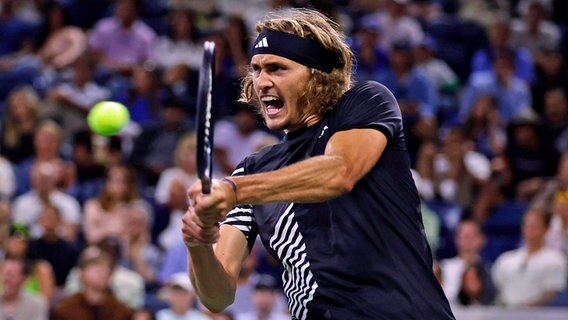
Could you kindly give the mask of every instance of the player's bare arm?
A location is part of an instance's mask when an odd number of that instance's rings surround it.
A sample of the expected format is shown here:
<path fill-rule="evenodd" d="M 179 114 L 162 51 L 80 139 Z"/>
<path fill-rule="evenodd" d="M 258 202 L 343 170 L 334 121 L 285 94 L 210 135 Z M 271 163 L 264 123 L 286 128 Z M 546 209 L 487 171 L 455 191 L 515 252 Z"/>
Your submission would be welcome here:
<path fill-rule="evenodd" d="M 197 294 L 200 298 L 200 301 L 210 310 L 216 312 L 222 311 L 233 302 L 236 290 L 236 283 L 242 262 L 248 254 L 247 242 L 243 234 L 237 229 L 231 226 L 225 225 L 220 228 L 218 242 L 214 245 L 207 244 L 188 246 L 189 255 L 188 260 L 190 278 Z M 189 221 L 194 212 L 189 212 L 184 216 L 183 225 L 184 241 L 188 241 L 188 235 L 192 233 L 187 229 L 192 222 Z"/>
<path fill-rule="evenodd" d="M 276 171 L 245 176 L 231 177 L 237 186 L 236 198 L 224 192 L 232 193 L 231 185 L 222 181 L 218 190 L 223 190 L 224 195 L 212 195 L 208 197 L 201 197 L 197 195 L 198 189 L 193 197 L 199 197 L 199 201 L 194 205 L 197 212 L 210 212 L 213 207 L 231 207 L 231 200 L 236 199 L 239 203 L 254 204 L 267 203 L 280 201 L 307 202 L 317 202 L 332 199 L 350 191 L 357 182 L 376 164 L 387 144 L 387 139 L 383 133 L 374 129 L 352 129 L 335 133 L 327 144 L 325 154 L 302 161 Z M 221 198 L 226 199 L 227 203 L 222 203 Z"/>

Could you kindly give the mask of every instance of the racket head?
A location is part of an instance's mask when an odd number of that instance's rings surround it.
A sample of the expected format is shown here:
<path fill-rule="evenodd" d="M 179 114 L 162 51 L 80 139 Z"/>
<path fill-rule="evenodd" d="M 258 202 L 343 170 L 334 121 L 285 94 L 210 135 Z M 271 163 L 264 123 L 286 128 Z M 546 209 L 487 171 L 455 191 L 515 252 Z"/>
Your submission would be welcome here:
<path fill-rule="evenodd" d="M 215 43 L 211 41 L 204 42 L 203 58 L 199 74 L 199 80 L 197 98 L 196 137 L 197 141 L 196 156 L 196 160 L 197 174 L 202 184 L 202 193 L 206 194 L 210 193 L 212 174 L 213 131 L 214 129 L 214 119 L 212 118 L 214 90 L 215 66 Z"/>

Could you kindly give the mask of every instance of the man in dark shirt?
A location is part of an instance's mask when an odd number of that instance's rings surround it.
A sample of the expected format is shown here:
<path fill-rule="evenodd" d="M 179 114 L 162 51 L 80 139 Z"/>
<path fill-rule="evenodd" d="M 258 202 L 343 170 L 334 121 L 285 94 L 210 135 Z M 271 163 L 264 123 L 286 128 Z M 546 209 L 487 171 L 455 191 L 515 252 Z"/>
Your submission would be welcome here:
<path fill-rule="evenodd" d="M 400 109 L 391 92 L 377 82 L 364 82 L 351 87 L 351 54 L 341 35 L 330 21 L 319 13 L 308 10 L 293 10 L 281 17 L 275 17 L 257 24 L 258 37 L 252 53 L 251 72 L 243 82 L 243 100 L 257 104 L 268 127 L 273 130 L 285 130 L 286 136 L 281 143 L 264 149 L 244 159 L 230 177 L 214 181 L 211 194 L 203 195 L 199 182 L 189 190 L 191 204 L 184 217 L 183 234 L 189 251 L 190 275 L 201 301 L 213 311 L 222 310 L 232 302 L 241 264 L 259 235 L 268 252 L 284 266 L 283 281 L 292 319 L 454 319 L 449 305 L 432 271 L 432 260 L 421 220 L 420 203 L 410 171 L 410 163 L 405 145 Z"/>

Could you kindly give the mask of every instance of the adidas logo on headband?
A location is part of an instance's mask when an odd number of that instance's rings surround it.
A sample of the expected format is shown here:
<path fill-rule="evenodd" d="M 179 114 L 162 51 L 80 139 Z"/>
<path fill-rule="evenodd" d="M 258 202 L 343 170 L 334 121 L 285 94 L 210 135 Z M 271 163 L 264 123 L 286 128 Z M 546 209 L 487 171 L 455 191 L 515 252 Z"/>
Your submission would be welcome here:
<path fill-rule="evenodd" d="M 254 48 L 264 48 L 268 47 L 267 38 L 268 37 L 265 37 L 263 38 L 256 44 Z"/>

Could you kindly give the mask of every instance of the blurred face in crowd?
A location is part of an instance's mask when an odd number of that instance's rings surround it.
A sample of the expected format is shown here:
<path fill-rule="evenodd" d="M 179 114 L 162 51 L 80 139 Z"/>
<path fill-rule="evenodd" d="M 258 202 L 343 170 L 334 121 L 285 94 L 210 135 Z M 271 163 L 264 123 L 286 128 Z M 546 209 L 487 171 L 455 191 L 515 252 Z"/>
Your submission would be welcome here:
<path fill-rule="evenodd" d="M 276 303 L 277 296 L 275 290 L 270 288 L 258 288 L 254 290 L 252 298 L 253 303 L 256 307 L 260 314 L 270 314 L 274 307 Z"/>
<path fill-rule="evenodd" d="M 126 194 L 129 189 L 129 172 L 123 167 L 116 166 L 109 169 L 108 175 L 106 183 L 106 187 L 111 195 L 117 198 L 121 198 Z"/>
<path fill-rule="evenodd" d="M 135 0 L 118 0 L 116 4 L 116 17 L 121 23 L 124 27 L 130 27 L 137 17 L 137 9 L 135 4 Z"/>
<path fill-rule="evenodd" d="M 131 207 L 128 211 L 127 218 L 127 225 L 126 225 L 128 236 L 132 239 L 140 236 L 146 233 L 148 229 L 148 221 L 147 214 L 141 206 L 136 205 Z"/>
<path fill-rule="evenodd" d="M 55 207 L 49 206 L 45 206 L 41 214 L 39 219 L 39 223 L 43 230 L 44 234 L 56 234 L 57 229 L 61 222 L 60 214 Z"/>
<path fill-rule="evenodd" d="M 59 179 L 59 172 L 56 167 L 56 166 L 51 163 L 47 162 L 41 162 L 34 165 L 31 170 L 30 175 L 31 180 L 31 184 L 34 190 L 41 196 L 47 196 L 56 189 L 57 183 Z"/>
<path fill-rule="evenodd" d="M 458 227 L 456 238 L 456 244 L 458 253 L 473 254 L 477 254 L 482 248 L 485 244 L 485 239 L 479 227 L 475 222 L 469 221 L 463 221 Z"/>
<path fill-rule="evenodd" d="M 8 259 L 1 264 L 2 268 L 1 273 L 3 292 L 3 296 L 10 297 L 16 296 L 19 292 L 21 287 L 27 278 L 24 274 L 24 266 L 22 261 L 12 259 Z"/>
<path fill-rule="evenodd" d="M 36 133 L 34 139 L 34 144 L 36 151 L 36 155 L 41 155 L 45 157 L 57 157 L 59 145 L 60 142 L 58 133 L 56 132 L 55 125 L 48 124 L 40 126 Z"/>
<path fill-rule="evenodd" d="M 541 213 L 537 211 L 531 211 L 526 214 L 523 222 L 522 229 L 522 233 L 523 239 L 529 247 L 533 246 L 537 246 L 543 243 L 545 235 L 548 229 L 548 227 L 545 222 L 545 219 Z"/>
<path fill-rule="evenodd" d="M 171 308 L 173 312 L 179 314 L 183 314 L 189 310 L 193 303 L 195 295 L 191 292 L 181 287 L 177 286 L 173 286 L 169 288 L 168 300 Z"/>
<path fill-rule="evenodd" d="M 170 24 L 173 34 L 176 39 L 187 39 L 191 37 L 192 29 L 191 18 L 189 13 L 185 11 L 181 10 L 176 10 L 171 13 Z"/>
<path fill-rule="evenodd" d="M 9 111 L 14 120 L 21 121 L 31 116 L 33 112 L 34 107 L 32 105 L 31 97 L 29 93 L 25 90 L 20 90 L 11 95 L 9 99 Z M 35 100 L 35 96 L 33 99 Z"/>
<path fill-rule="evenodd" d="M 81 270 L 81 278 L 83 285 L 87 288 L 98 291 L 103 291 L 107 289 L 109 285 L 110 278 L 112 273 L 112 264 L 110 259 L 102 259 L 102 258 L 91 262 L 87 265 Z"/>
<path fill-rule="evenodd" d="M 17 257 L 25 257 L 28 247 L 28 240 L 26 240 L 23 236 L 19 235 L 16 234 L 9 237 L 7 241 L 6 248 L 6 253 L 12 256 Z"/>
<path fill-rule="evenodd" d="M 567 117 L 568 113 L 568 102 L 565 94 L 562 89 L 554 89 L 545 93 L 545 100 L 544 111 L 546 116 L 552 124 L 563 124 Z"/>
<path fill-rule="evenodd" d="M 489 35 L 490 41 L 493 47 L 502 47 L 507 46 L 510 38 L 510 28 L 507 22 L 500 21 L 493 24 L 490 30 Z"/>

